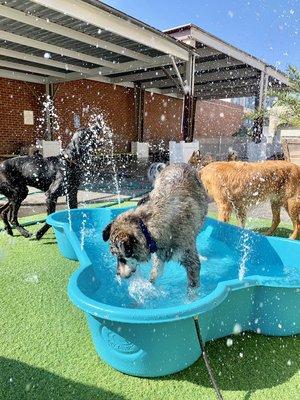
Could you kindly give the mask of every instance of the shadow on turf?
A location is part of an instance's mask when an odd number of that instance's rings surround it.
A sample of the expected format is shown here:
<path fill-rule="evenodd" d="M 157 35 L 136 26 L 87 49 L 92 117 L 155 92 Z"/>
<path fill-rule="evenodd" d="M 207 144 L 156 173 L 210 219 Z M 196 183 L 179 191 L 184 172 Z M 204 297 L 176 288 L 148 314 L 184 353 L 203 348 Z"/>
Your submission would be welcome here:
<path fill-rule="evenodd" d="M 294 336 L 281 338 L 279 337 L 269 337 L 252 333 L 246 333 L 232 337 L 233 345 L 228 347 L 226 343 L 228 338 L 224 338 L 206 343 L 206 350 L 211 364 L 214 370 L 217 381 L 221 390 L 232 391 L 245 391 L 247 392 L 243 400 L 251 399 L 251 394 L 258 390 L 269 388 L 279 385 L 289 380 L 298 370 L 300 365 L 299 358 L 299 343 L 300 337 Z M 202 357 L 192 366 L 178 374 L 163 378 L 164 379 L 177 379 L 190 382 L 201 386 L 212 387 L 211 383 L 202 358 Z"/>
<path fill-rule="evenodd" d="M 277 228 L 274 235 L 273 236 L 288 238 L 292 234 L 292 230 L 287 228 L 283 228 L 283 227 L 281 228 Z M 253 230 L 258 233 L 263 234 L 264 234 L 267 232 L 268 228 L 266 227 L 262 227 L 260 228 L 254 228 Z"/>
<path fill-rule="evenodd" d="M 30 366 L 22 362 L 2 357 L 0 357 L 0 396 L 1 400 L 21 400 L 25 399 L 36 400 L 56 400 L 60 399 L 67 400 L 83 399 L 104 400 L 126 400 L 123 396 L 95 387 L 86 385 L 69 380 L 47 371 L 43 369 Z"/>

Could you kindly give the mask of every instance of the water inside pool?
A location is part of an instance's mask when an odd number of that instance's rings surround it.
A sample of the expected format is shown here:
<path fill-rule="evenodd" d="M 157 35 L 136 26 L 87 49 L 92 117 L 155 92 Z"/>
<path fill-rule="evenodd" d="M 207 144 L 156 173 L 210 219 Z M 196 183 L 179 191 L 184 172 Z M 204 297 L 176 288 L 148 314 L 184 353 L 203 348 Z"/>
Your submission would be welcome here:
<path fill-rule="evenodd" d="M 163 275 L 152 285 L 149 281 L 151 262 L 139 265 L 136 273 L 130 279 L 116 279 L 116 259 L 110 253 L 107 245 L 102 242 L 102 232 L 97 231 L 91 226 L 86 226 L 84 230 L 84 248 L 93 265 L 96 277 L 100 283 L 100 287 L 92 296 L 94 300 L 114 306 L 130 308 L 165 308 L 187 303 L 192 301 L 187 294 L 187 278 L 185 269 L 179 263 L 172 261 L 165 264 Z M 241 242 L 240 249 L 230 245 L 230 240 L 226 243 L 211 236 L 211 230 L 209 226 L 199 234 L 197 241 L 197 248 L 199 252 L 201 263 L 201 273 L 200 277 L 201 285 L 194 300 L 205 297 L 216 288 L 219 282 L 235 279 L 243 280 L 250 275 L 257 275 L 272 276 L 268 283 L 280 285 L 292 280 L 300 282 L 299 268 L 284 266 L 280 263 L 269 265 L 256 264 L 250 262 L 245 254 L 245 247 Z"/>

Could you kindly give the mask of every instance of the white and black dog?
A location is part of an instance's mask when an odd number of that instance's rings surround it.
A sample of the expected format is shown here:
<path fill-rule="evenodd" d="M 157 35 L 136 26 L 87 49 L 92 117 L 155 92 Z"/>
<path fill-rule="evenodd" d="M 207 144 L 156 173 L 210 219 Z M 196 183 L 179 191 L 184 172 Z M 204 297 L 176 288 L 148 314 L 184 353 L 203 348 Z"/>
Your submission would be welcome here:
<path fill-rule="evenodd" d="M 30 156 L 20 156 L 6 160 L 0 165 L 0 193 L 6 197 L 8 202 L 0 208 L 0 215 L 4 223 L 5 229 L 9 235 L 13 235 L 11 223 L 25 238 L 32 235 L 23 227 L 18 223 L 18 212 L 22 202 L 27 197 L 28 191 L 27 186 L 32 186 L 46 193 L 46 199 L 47 215 L 55 211 L 57 200 L 59 196 L 66 195 L 69 207 L 72 208 L 77 208 L 77 194 L 81 179 L 84 164 L 87 160 L 99 146 L 101 140 L 102 128 L 100 123 L 96 123 L 87 128 L 80 129 L 74 134 L 70 142 L 64 151 L 60 155 L 44 158 L 40 155 Z M 40 239 L 50 227 L 46 222 L 36 233 L 36 238 Z"/>

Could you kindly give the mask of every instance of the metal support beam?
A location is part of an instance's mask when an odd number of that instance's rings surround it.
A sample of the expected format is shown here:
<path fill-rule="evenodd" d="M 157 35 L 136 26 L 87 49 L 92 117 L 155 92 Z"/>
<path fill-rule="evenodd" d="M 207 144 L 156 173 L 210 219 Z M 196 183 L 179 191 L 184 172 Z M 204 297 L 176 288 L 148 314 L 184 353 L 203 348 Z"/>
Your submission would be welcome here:
<path fill-rule="evenodd" d="M 33 2 L 71 17 L 105 30 L 147 46 L 150 44 L 152 48 L 167 54 L 172 55 L 186 61 L 189 53 L 188 49 L 183 45 L 178 44 L 175 40 L 148 28 L 148 29 L 130 21 L 128 17 L 126 21 L 126 19 L 108 12 L 99 1 L 99 6 L 97 7 L 80 0 L 75 1 L 71 0 L 33 0 Z"/>
<path fill-rule="evenodd" d="M 181 128 L 182 139 L 186 142 L 193 142 L 193 134 L 195 114 L 195 110 L 196 102 L 194 98 L 194 85 L 195 63 L 195 56 L 192 54 L 190 54 L 190 60 L 186 63 L 185 86 L 185 93 L 183 103 L 182 123 Z"/>
<path fill-rule="evenodd" d="M 228 98 L 245 97 L 254 96 L 257 92 L 257 86 L 250 86 L 247 88 L 240 86 L 241 87 L 236 87 L 232 89 L 228 88 L 229 89 L 222 89 L 213 91 L 201 92 L 196 92 L 196 94 L 197 98 L 202 99 L 221 99 Z"/>
<path fill-rule="evenodd" d="M 170 65 L 171 63 L 170 57 L 167 55 L 163 56 L 159 56 L 152 59 L 152 62 L 147 64 L 139 61 L 128 62 L 120 64 L 118 64 L 122 66 L 122 71 L 117 71 L 124 73 L 132 71 L 142 70 L 146 70 L 147 68 L 164 66 L 165 65 Z M 87 79 L 92 78 L 100 78 L 104 80 L 108 83 L 118 83 L 116 82 L 112 82 L 110 77 L 105 75 L 116 74 L 115 69 L 114 71 L 110 69 L 104 68 L 97 68 L 87 69 L 85 68 L 86 72 L 78 74 L 79 73 L 69 73 L 67 79 L 68 81 L 87 78 Z M 59 79 L 53 79 L 52 82 L 59 82 Z"/>
<path fill-rule="evenodd" d="M 183 91 L 184 93 L 185 91 L 185 85 L 183 81 L 179 70 L 175 61 L 173 57 L 171 57 L 172 61 L 173 67 L 175 71 L 181 87 Z"/>
<path fill-rule="evenodd" d="M 255 97 L 255 109 L 262 114 L 258 116 L 254 122 L 253 127 L 253 139 L 255 143 L 260 143 L 261 141 L 263 129 L 264 117 L 264 112 L 266 101 L 267 92 L 268 86 L 268 81 L 269 77 L 267 73 L 266 73 L 264 69 L 261 73 L 259 89 L 259 91 Z"/>
<path fill-rule="evenodd" d="M 165 76 L 164 72 L 157 69 L 149 71 L 140 70 L 135 73 L 127 74 L 112 78 L 111 79 L 113 83 L 123 82 L 144 81 L 161 78 Z M 200 71 L 209 71 L 213 69 L 217 69 L 220 70 L 224 68 L 232 67 L 234 66 L 241 65 L 241 62 L 228 58 L 221 60 L 217 60 L 202 62 L 196 62 L 195 67 L 195 72 Z M 172 66 L 165 67 L 171 76 L 176 76 L 176 72 Z M 183 65 L 178 67 L 179 73 L 182 74 L 185 72 L 185 65 Z"/>
<path fill-rule="evenodd" d="M 256 77 L 257 75 L 257 71 L 251 68 L 239 68 L 241 69 L 226 70 L 228 69 L 212 72 L 205 72 L 201 74 L 197 74 L 195 82 L 196 84 L 200 83 L 209 82 L 216 82 L 222 80 L 231 80 L 240 78 L 241 79 Z M 172 87 L 173 83 L 170 79 L 162 80 L 164 79 L 156 81 L 143 83 L 143 88 L 148 88 L 152 87 L 161 88 Z"/>
<path fill-rule="evenodd" d="M 84 74 L 89 75 L 89 68 L 80 67 L 75 65 L 53 60 L 51 59 L 47 59 L 44 57 L 39 56 L 35 56 L 29 53 L 21 52 L 0 47 L 0 55 L 1 55 L 16 59 L 20 62 L 23 60 L 43 65 L 47 65 L 51 67 L 59 68 L 63 71 L 69 70 L 70 71 L 75 71 L 79 73 L 78 75 L 79 77 Z"/>
<path fill-rule="evenodd" d="M 257 85 L 258 87 L 258 79 L 256 78 L 251 78 L 249 79 L 242 79 L 230 80 L 226 82 L 220 81 L 222 82 L 211 83 L 199 84 L 195 83 L 195 93 L 199 94 L 203 93 L 216 92 L 220 90 L 230 90 L 239 87 L 243 87 L 246 91 L 248 87 Z"/>
<path fill-rule="evenodd" d="M 20 72 L 11 71 L 11 70 L 0 69 L 0 77 L 28 82 L 43 84 L 48 80 L 42 76 L 38 75 L 28 74 Z"/>
<path fill-rule="evenodd" d="M 175 85 L 179 92 L 179 93 L 184 92 L 184 85 L 181 76 L 180 77 L 180 83 L 177 82 L 175 77 L 173 77 L 170 73 L 167 68 L 163 67 L 161 67 L 162 70 L 165 75 L 174 82 Z"/>
<path fill-rule="evenodd" d="M 32 66 L 20 63 L 7 61 L 3 60 L 0 60 L 0 65 L 1 67 L 5 67 L 11 69 L 29 72 L 32 73 L 40 74 L 48 76 L 50 75 L 62 78 L 66 78 L 64 77 L 68 74 L 51 70 Z"/>
<path fill-rule="evenodd" d="M 51 112 L 52 104 L 54 96 L 54 85 L 50 83 L 46 83 L 45 88 L 46 86 L 46 97 L 47 97 L 46 101 L 47 105 L 45 110 L 46 118 L 46 140 L 52 140 L 53 138 L 53 116 Z"/>
<path fill-rule="evenodd" d="M 145 89 L 146 92 L 161 94 L 162 95 L 168 97 L 176 98 L 182 100 L 183 98 L 182 94 L 178 93 L 164 93 L 162 90 L 153 88 L 154 89 Z"/>
<path fill-rule="evenodd" d="M 267 94 L 268 86 L 268 80 L 269 78 L 267 74 L 263 71 L 261 73 L 260 83 L 259 100 L 259 109 L 261 110 L 265 108 Z"/>
<path fill-rule="evenodd" d="M 256 85 L 258 88 L 258 82 L 257 78 L 243 79 L 238 78 L 238 79 L 226 81 L 211 82 L 202 84 L 195 83 L 194 90 L 196 95 L 207 94 L 219 93 L 219 91 L 227 92 L 233 89 L 240 88 L 247 90 L 250 86 L 252 87 Z M 176 88 L 166 88 L 164 89 L 160 89 L 161 94 L 167 94 L 176 92 Z"/>
<path fill-rule="evenodd" d="M 4 5 L 0 5 L 0 15 L 19 22 L 32 26 L 70 38 L 92 46 L 117 53 L 138 60 L 145 62 L 151 62 L 152 58 L 148 56 L 143 54 L 126 48 L 90 35 L 69 28 L 49 21 L 42 18 L 38 18 L 34 15 L 27 14 L 21 11 L 16 10 Z"/>
<path fill-rule="evenodd" d="M 246 64 L 260 70 L 264 70 L 265 64 L 261 61 L 243 51 L 240 50 L 218 38 L 213 36 L 201 29 L 197 27 L 191 27 L 191 36 L 199 42 L 204 44 L 205 46 L 210 47 L 235 59 L 241 61 Z"/>
<path fill-rule="evenodd" d="M 0 30 L 0 39 L 26 46 L 41 50 L 45 52 L 48 52 L 57 54 L 82 61 L 111 68 L 112 69 L 117 71 L 122 69 L 120 64 L 109 61 L 83 53 L 75 51 L 59 46 L 54 45 L 27 37 L 19 35 L 2 30 Z"/>
<path fill-rule="evenodd" d="M 139 142 L 143 142 L 144 136 L 144 104 L 145 90 L 141 88 L 141 84 L 135 84 L 134 87 L 135 110 L 135 130 L 138 143 Z"/>

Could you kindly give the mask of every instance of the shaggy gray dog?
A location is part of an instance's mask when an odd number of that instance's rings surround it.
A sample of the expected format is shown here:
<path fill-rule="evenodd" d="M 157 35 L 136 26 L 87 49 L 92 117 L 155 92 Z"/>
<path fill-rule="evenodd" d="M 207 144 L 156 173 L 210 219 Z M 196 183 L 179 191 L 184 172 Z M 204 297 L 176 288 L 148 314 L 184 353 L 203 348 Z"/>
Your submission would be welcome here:
<path fill-rule="evenodd" d="M 103 230 L 103 236 L 104 241 L 110 240 L 110 249 L 112 254 L 116 256 L 118 261 L 117 274 L 123 278 L 129 278 L 135 271 L 138 263 L 148 262 L 152 257 L 152 267 L 150 281 L 153 282 L 163 271 L 164 262 L 174 259 L 179 261 L 186 268 L 189 288 L 195 288 L 199 286 L 200 261 L 196 246 L 196 239 L 206 215 L 208 202 L 206 192 L 200 181 L 194 168 L 186 164 L 175 164 L 165 168 L 158 176 L 155 182 L 154 188 L 147 199 L 135 209 L 127 211 L 119 216 Z"/>

